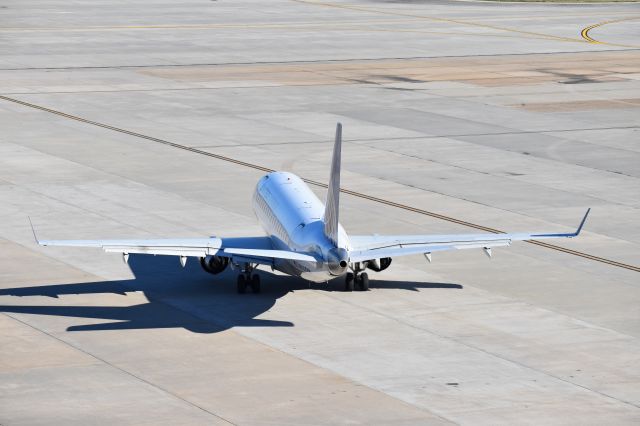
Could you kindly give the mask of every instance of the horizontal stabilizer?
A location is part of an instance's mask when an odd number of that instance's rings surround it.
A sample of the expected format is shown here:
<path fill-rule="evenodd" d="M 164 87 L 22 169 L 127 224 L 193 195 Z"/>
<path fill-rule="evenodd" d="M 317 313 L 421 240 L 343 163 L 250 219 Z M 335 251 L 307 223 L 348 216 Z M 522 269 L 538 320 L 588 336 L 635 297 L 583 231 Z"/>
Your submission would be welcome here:
<path fill-rule="evenodd" d="M 248 249 L 232 248 L 226 248 L 222 251 L 226 254 L 252 257 L 258 257 L 280 259 L 297 260 L 301 261 L 316 262 L 316 258 L 307 254 L 300 253 L 291 251 L 281 250 Z"/>

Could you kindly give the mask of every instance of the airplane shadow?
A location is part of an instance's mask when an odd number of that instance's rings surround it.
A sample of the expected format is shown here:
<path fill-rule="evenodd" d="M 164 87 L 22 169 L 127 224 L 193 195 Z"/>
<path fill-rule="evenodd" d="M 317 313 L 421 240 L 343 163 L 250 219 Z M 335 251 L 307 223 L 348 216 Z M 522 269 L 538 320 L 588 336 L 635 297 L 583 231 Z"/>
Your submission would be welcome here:
<path fill-rule="evenodd" d="M 290 292 L 307 290 L 342 291 L 343 282 L 340 278 L 325 284 L 310 283 L 299 278 L 276 275 L 261 270 L 262 294 L 236 294 L 234 272 L 230 271 L 214 276 L 203 271 L 198 263 L 190 260 L 185 268 L 181 268 L 175 257 L 130 255 L 129 264 L 135 279 L 0 289 L 0 296 L 45 296 L 55 298 L 65 295 L 100 294 L 108 293 L 125 295 L 129 292 L 143 292 L 149 302 L 128 306 L 9 305 L 0 305 L 0 312 L 33 314 L 103 320 L 107 322 L 69 326 L 66 331 L 84 331 L 171 328 L 182 328 L 198 333 L 214 333 L 238 326 L 249 327 L 293 327 L 293 322 L 270 320 L 256 318 L 274 306 L 277 300 Z M 413 291 L 432 288 L 463 289 L 460 284 L 383 281 L 371 279 L 371 288 L 398 289 Z"/>

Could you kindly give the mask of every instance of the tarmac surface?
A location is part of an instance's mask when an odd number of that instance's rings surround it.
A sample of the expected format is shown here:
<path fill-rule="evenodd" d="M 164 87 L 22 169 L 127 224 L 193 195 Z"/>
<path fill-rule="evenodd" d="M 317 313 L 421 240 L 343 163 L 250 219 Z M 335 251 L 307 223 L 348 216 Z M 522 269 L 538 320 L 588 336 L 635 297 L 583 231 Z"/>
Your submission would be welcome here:
<path fill-rule="evenodd" d="M 636 424 L 640 423 L 640 13 L 637 4 L 593 5 L 510 4 L 436 1 L 116 1 L 8 1 L 0 7 L 0 425 L 66 424 Z M 261 270 L 263 294 L 237 295 L 233 271 L 209 276 L 192 259 L 183 270 L 175 258 L 132 256 L 128 266 L 117 256 L 90 249 L 43 248 L 34 243 L 27 218 L 29 214 L 41 239 L 261 235 L 249 203 L 255 183 L 267 169 L 284 169 L 321 184 L 327 181 L 335 122 L 344 124 L 341 222 L 350 234 L 478 232 L 478 227 L 506 231 L 566 232 L 574 230 L 588 206 L 593 211 L 579 239 L 552 241 L 553 247 L 524 243 L 493 251 L 491 261 L 480 251 L 435 253 L 431 265 L 420 255 L 395 260 L 388 270 L 372 275 L 371 291 L 344 293 L 342 279 L 319 285 Z M 322 199 L 325 188 L 312 185 Z"/>

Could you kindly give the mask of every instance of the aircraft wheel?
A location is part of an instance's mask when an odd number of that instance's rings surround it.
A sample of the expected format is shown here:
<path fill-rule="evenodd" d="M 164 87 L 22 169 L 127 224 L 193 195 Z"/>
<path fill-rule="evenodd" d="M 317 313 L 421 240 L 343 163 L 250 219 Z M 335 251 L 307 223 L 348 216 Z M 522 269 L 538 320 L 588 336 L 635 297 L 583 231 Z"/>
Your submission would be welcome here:
<path fill-rule="evenodd" d="M 240 294 L 244 294 L 246 290 L 247 284 L 244 274 L 243 276 L 242 274 L 238 276 L 237 283 L 237 292 Z"/>
<path fill-rule="evenodd" d="M 253 293 L 260 293 L 261 289 L 260 281 L 260 277 L 258 274 L 254 274 L 251 279 L 250 285 L 252 289 Z"/>
<path fill-rule="evenodd" d="M 345 290 L 346 292 L 350 292 L 354 290 L 354 274 L 352 273 L 348 273 L 346 274 L 345 283 Z"/>
<path fill-rule="evenodd" d="M 367 273 L 361 273 L 359 277 L 358 282 L 358 286 L 361 291 L 368 291 L 369 289 L 369 278 Z"/>

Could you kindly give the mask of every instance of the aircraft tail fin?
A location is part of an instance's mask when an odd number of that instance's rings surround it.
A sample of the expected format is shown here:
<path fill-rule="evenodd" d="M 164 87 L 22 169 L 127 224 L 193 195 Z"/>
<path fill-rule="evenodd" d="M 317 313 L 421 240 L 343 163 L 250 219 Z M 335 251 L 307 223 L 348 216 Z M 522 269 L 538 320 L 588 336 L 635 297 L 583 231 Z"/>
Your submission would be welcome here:
<path fill-rule="evenodd" d="M 324 214 L 324 232 L 327 238 L 332 241 L 338 247 L 339 200 L 340 192 L 341 149 L 342 139 L 342 127 L 341 123 L 337 123 L 335 141 L 331 166 L 330 176 Z"/>

